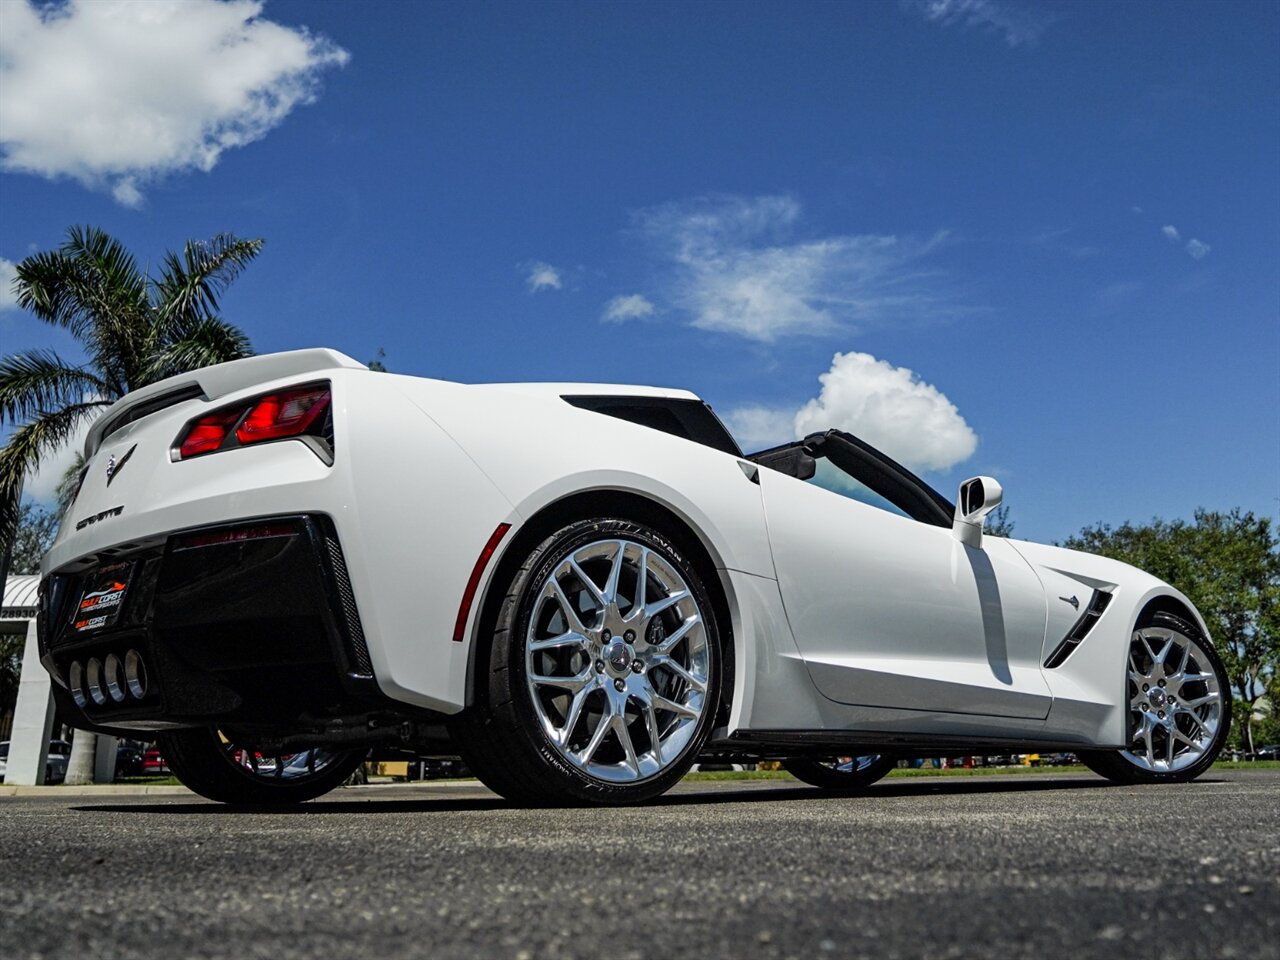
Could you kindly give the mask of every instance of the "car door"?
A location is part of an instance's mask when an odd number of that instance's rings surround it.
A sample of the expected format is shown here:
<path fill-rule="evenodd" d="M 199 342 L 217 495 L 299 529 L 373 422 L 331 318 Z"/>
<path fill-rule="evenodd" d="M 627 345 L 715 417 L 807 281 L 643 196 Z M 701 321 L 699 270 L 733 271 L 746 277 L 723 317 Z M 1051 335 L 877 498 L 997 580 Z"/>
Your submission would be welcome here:
<path fill-rule="evenodd" d="M 844 496 L 769 469 L 759 471 L 770 539 L 783 601 L 799 650 L 819 691 L 830 700 L 857 706 L 1044 720 L 1052 697 L 1039 667 L 1046 620 L 1045 594 L 1033 570 L 1005 540 L 986 536 L 978 549 L 959 542 L 948 527 L 921 521 Z"/>

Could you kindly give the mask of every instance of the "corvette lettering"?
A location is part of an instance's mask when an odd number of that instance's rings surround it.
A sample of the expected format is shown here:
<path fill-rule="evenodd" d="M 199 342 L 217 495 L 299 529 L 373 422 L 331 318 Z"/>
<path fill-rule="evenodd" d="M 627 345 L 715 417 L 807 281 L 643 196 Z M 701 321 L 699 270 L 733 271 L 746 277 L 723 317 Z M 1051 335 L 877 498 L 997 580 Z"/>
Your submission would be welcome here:
<path fill-rule="evenodd" d="M 121 515 L 124 509 L 123 504 L 100 512 L 85 518 L 76 523 L 76 530 L 81 530 L 93 524 Z"/>

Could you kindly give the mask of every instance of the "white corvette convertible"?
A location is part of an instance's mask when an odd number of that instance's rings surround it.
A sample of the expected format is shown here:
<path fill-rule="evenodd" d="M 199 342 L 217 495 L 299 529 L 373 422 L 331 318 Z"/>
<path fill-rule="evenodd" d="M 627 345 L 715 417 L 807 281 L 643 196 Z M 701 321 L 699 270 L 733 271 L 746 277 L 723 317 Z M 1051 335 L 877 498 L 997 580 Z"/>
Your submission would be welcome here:
<path fill-rule="evenodd" d="M 320 349 L 261 356 L 200 370 L 131 393 L 91 428 L 80 487 L 45 562 L 39 617 L 40 650 L 62 708 L 91 730 L 157 738 L 174 774 L 204 797 L 235 803 L 289 803 L 316 797 L 342 782 L 369 751 L 460 757 L 492 789 L 520 803 L 635 803 L 665 792 L 696 760 L 780 759 L 797 777 L 824 789 L 852 791 L 873 783 L 901 757 L 1072 750 L 1101 775 L 1122 782 L 1191 780 L 1211 765 L 1229 731 L 1230 688 L 1203 621 L 1186 597 L 1140 570 L 1100 557 L 983 534 L 984 519 L 1002 498 L 997 482 L 980 477 L 962 484 L 956 506 L 883 454 L 839 430 L 746 456 L 706 405 L 688 391 L 594 384 L 462 384 L 377 373 L 338 353 Z M 851 497 L 809 483 L 820 460 Z"/>

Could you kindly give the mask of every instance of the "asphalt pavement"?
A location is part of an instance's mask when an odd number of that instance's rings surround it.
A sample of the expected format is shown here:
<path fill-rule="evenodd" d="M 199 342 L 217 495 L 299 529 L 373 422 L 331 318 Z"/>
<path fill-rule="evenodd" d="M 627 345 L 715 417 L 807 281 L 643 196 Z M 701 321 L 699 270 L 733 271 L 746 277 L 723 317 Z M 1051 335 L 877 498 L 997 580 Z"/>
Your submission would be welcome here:
<path fill-rule="evenodd" d="M 348 788 L 289 812 L 239 811 L 185 797 L 17 796 L 0 799 L 0 955 L 6 958 L 352 957 L 511 958 L 897 957 L 1270 958 L 1280 957 L 1280 770 L 1213 773 L 1193 785 L 1118 788 L 1088 774 L 889 779 L 858 798 L 834 798 L 786 781 L 685 783 L 656 804 L 630 809 L 522 810 L 468 784 Z"/>

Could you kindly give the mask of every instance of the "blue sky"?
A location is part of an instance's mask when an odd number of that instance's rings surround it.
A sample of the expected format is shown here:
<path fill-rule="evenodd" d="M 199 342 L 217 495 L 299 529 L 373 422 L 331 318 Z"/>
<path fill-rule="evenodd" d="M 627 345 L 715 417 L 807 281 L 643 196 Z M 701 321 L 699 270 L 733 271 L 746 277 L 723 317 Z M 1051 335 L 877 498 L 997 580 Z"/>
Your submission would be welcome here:
<path fill-rule="evenodd" d="M 0 6 L 0 272 L 33 250 L 56 246 L 70 223 L 103 226 L 145 259 L 220 230 L 267 240 L 266 250 L 224 300 L 225 316 L 245 328 L 259 352 L 328 344 L 365 361 L 384 348 L 392 371 L 470 381 L 529 379 L 599 380 L 685 386 L 707 398 L 750 446 L 830 423 L 869 436 L 950 494 L 962 477 L 989 472 L 1003 481 L 1019 537 L 1060 540 L 1089 523 L 1190 515 L 1197 506 L 1278 515 L 1280 473 L 1280 3 L 1119 3 L 940 0 L 846 4 L 410 3 L 194 3 L 169 16 L 159 1 L 138 6 L 82 3 L 39 16 L 12 2 Z M 9 305 L 0 291 L 0 351 L 74 345 Z"/>

